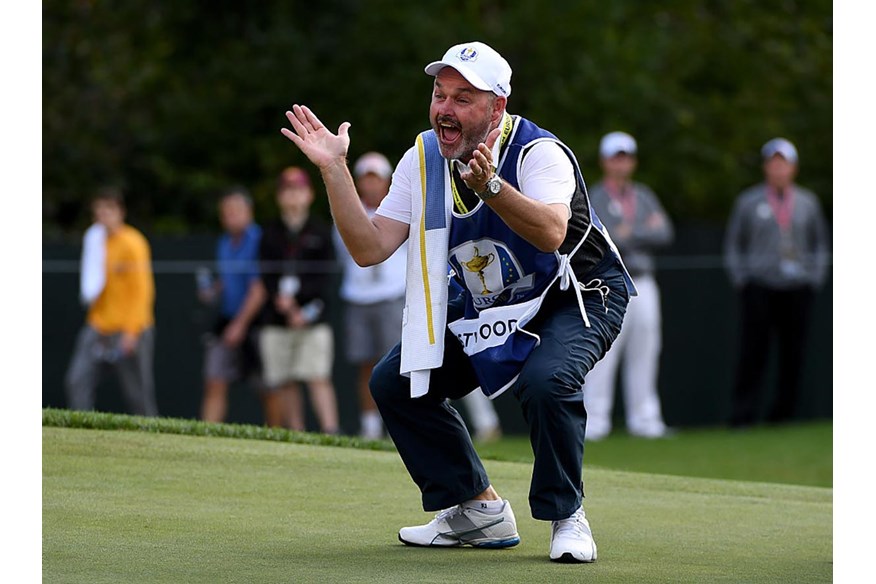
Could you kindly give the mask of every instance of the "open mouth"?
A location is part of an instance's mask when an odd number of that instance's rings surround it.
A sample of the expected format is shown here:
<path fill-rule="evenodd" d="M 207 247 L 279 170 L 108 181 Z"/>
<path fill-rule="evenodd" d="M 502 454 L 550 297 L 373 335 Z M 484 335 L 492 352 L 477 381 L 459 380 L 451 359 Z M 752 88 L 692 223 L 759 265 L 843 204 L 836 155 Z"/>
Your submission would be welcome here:
<path fill-rule="evenodd" d="M 439 120 L 438 123 L 439 137 L 442 143 L 449 145 L 453 144 L 459 140 L 462 134 L 461 127 L 459 124 L 445 119 L 446 120 Z"/>

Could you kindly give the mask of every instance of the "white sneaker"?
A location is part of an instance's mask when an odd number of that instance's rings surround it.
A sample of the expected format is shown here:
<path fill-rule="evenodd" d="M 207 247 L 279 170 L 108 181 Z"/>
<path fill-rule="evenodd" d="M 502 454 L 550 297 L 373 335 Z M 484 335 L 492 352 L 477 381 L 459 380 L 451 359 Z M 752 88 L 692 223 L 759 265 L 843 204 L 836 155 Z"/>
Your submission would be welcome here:
<path fill-rule="evenodd" d="M 597 561 L 597 547 L 593 538 L 589 523 L 586 518 L 584 510 L 582 505 L 570 518 L 552 522 L 552 526 L 550 550 L 550 557 L 551 561 L 566 563 L 575 563 L 580 562 L 587 563 Z"/>
<path fill-rule="evenodd" d="M 672 428 L 668 427 L 663 424 L 656 424 L 647 427 L 636 429 L 628 429 L 628 431 L 631 436 L 648 439 L 656 439 L 669 438 L 674 436 L 677 432 Z"/>
<path fill-rule="evenodd" d="M 368 411 L 361 414 L 360 419 L 360 428 L 361 426 L 360 436 L 365 439 L 372 440 L 380 440 L 383 436 L 383 426 L 382 419 L 377 411 Z"/>
<path fill-rule="evenodd" d="M 439 546 L 448 547 L 464 545 L 487 548 L 503 548 L 515 546 L 520 542 L 516 527 L 516 520 L 509 502 L 505 499 L 502 511 L 496 514 L 485 513 L 480 510 L 459 505 L 444 510 L 438 513 L 432 521 L 425 525 L 402 528 L 397 536 L 402 543 L 415 546 Z"/>
<path fill-rule="evenodd" d="M 601 423 L 595 419 L 588 419 L 585 430 L 585 440 L 590 441 L 600 441 L 608 437 L 611 432 L 612 428 L 611 424 L 607 422 Z"/>
<path fill-rule="evenodd" d="M 498 425 L 492 427 L 480 429 L 475 433 L 474 440 L 475 442 L 484 443 L 492 443 L 502 439 L 502 433 L 501 429 Z"/>

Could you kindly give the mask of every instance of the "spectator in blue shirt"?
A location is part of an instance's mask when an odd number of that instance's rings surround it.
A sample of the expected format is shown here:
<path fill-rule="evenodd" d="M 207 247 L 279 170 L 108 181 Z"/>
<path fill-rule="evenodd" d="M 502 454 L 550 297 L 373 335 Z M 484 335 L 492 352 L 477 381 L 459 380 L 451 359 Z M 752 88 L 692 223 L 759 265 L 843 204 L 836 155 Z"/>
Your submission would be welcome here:
<path fill-rule="evenodd" d="M 259 276 L 258 261 L 262 230 L 253 220 L 252 200 L 244 187 L 232 187 L 224 192 L 219 201 L 219 214 L 224 233 L 218 241 L 216 250 L 218 277 L 214 283 L 202 282 L 199 288 L 199 298 L 203 302 L 212 304 L 218 300 L 218 311 L 216 321 L 207 339 L 204 366 L 205 386 L 200 416 L 204 421 L 223 422 L 227 413 L 229 384 L 248 378 L 259 389 L 259 366 L 257 342 L 253 329 L 258 320 L 266 295 Z"/>

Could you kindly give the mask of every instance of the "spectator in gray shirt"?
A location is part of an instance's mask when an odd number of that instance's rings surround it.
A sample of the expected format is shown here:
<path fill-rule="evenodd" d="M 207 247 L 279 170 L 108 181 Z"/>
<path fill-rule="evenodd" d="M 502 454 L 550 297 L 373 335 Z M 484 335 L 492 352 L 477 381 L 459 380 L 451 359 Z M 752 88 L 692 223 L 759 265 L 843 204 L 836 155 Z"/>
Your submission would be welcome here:
<path fill-rule="evenodd" d="M 654 274 L 653 251 L 672 242 L 674 235 L 673 226 L 655 194 L 648 186 L 633 180 L 633 175 L 637 165 L 637 144 L 633 137 L 623 132 L 611 132 L 603 137 L 600 143 L 600 161 L 604 174 L 603 179 L 589 190 L 591 203 L 619 249 L 638 290 L 638 296 L 631 300 L 621 332 L 603 359 L 596 363 L 585 379 L 584 398 L 588 416 L 585 438 L 592 441 L 606 437 L 612 429 L 612 414 L 618 368 L 622 369 L 625 412 L 627 431 L 632 435 L 645 438 L 661 438 L 670 433 L 664 421 L 657 384 L 662 340 L 660 298 L 659 290 Z"/>
<path fill-rule="evenodd" d="M 814 292 L 825 282 L 829 258 L 827 226 L 817 196 L 794 183 L 798 168 L 798 154 L 793 144 L 784 138 L 774 138 L 762 147 L 763 166 L 765 181 L 742 192 L 736 201 L 727 226 L 724 245 L 725 265 L 732 283 L 739 293 L 740 332 L 731 427 L 747 427 L 760 421 L 760 394 L 771 345 L 774 341 L 778 351 L 778 378 L 774 401 L 767 408 L 767 421 L 773 423 L 789 421 L 795 413 Z"/>

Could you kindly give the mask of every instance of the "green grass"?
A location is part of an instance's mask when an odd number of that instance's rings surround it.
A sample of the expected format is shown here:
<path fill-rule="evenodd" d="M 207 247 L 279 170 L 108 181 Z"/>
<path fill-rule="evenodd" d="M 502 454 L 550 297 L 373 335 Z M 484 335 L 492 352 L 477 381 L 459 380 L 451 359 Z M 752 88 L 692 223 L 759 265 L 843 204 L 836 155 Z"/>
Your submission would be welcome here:
<path fill-rule="evenodd" d="M 419 495 L 395 452 L 297 443 L 292 433 L 264 440 L 137 431 L 114 431 L 53 427 L 43 414 L 43 582 L 213 582 L 527 582 L 830 582 L 832 573 L 832 490 L 827 488 L 694 478 L 611 470 L 595 466 L 586 468 L 587 509 L 599 548 L 599 561 L 589 566 L 556 565 L 547 561 L 548 524 L 531 520 L 526 501 L 532 465 L 526 462 L 484 461 L 495 487 L 514 503 L 522 544 L 503 551 L 460 549 L 439 550 L 404 547 L 395 540 L 398 527 L 428 520 L 430 515 L 420 512 Z"/>
<path fill-rule="evenodd" d="M 744 431 L 734 431 L 722 429 L 684 430 L 667 439 L 648 440 L 617 433 L 602 441 L 585 443 L 585 469 L 602 468 L 697 477 L 780 483 L 827 487 L 833 487 L 833 428 L 830 421 L 805 424 L 754 428 Z M 478 449 L 484 458 L 532 463 L 532 454 L 527 437 L 507 437 L 496 443 L 480 445 Z"/>
<path fill-rule="evenodd" d="M 741 433 L 720 429 L 681 431 L 671 438 L 660 440 L 647 440 L 616 432 L 603 442 L 587 443 L 585 449 L 585 469 L 598 468 L 711 478 L 833 487 L 833 428 L 830 421 L 806 424 L 756 428 Z M 143 417 L 106 413 L 45 409 L 43 413 L 43 426 L 140 431 L 189 435 L 245 438 L 305 444 L 351 447 L 395 452 L 389 441 L 371 441 L 349 436 L 330 436 L 239 424 L 212 424 L 195 420 Z M 484 459 L 532 463 L 533 457 L 528 438 L 520 436 L 507 436 L 495 443 L 478 444 L 478 451 Z"/>

